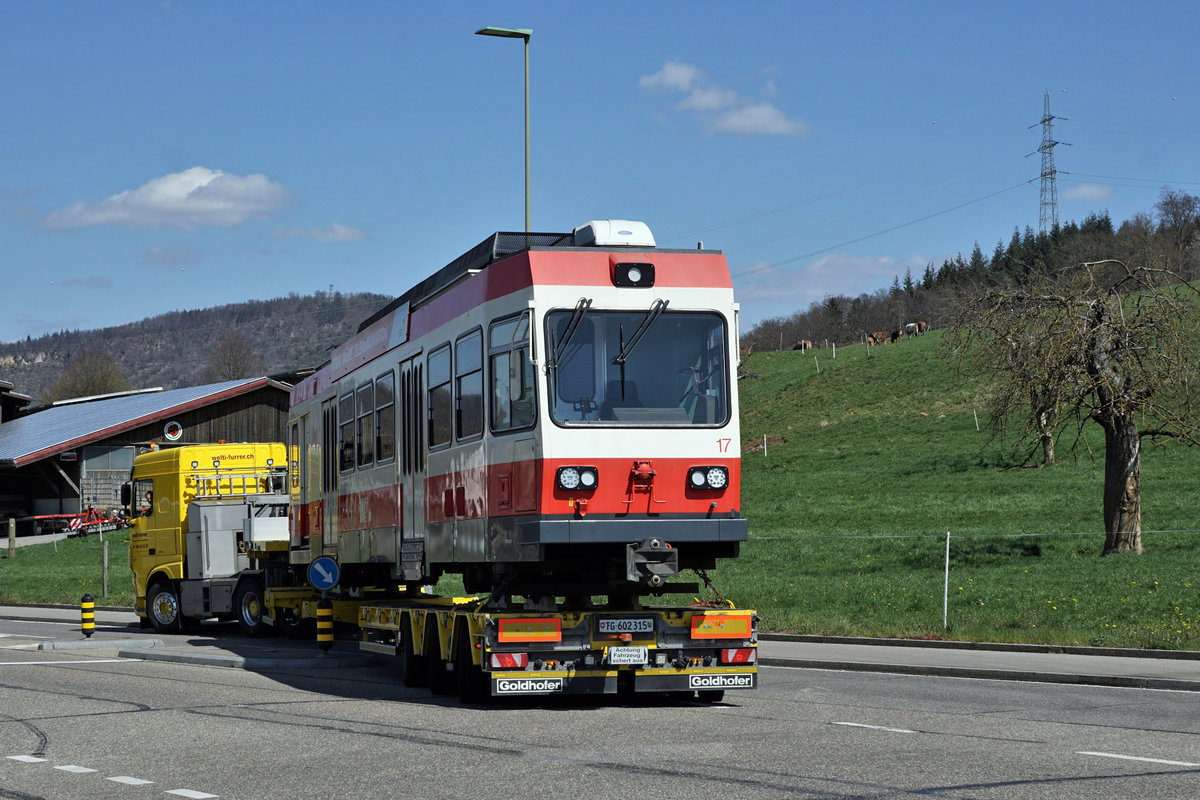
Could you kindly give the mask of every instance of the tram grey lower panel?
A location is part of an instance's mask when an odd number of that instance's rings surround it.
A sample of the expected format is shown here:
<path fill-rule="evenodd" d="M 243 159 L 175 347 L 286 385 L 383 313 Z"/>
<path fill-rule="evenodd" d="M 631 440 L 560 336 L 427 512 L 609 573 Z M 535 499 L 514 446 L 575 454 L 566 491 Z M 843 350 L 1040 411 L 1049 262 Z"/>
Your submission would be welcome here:
<path fill-rule="evenodd" d="M 748 527 L 746 519 L 647 519 L 535 520 L 518 523 L 517 543 L 522 545 L 545 544 L 588 544 L 637 542 L 652 537 L 671 542 L 739 542 L 748 540 Z"/>

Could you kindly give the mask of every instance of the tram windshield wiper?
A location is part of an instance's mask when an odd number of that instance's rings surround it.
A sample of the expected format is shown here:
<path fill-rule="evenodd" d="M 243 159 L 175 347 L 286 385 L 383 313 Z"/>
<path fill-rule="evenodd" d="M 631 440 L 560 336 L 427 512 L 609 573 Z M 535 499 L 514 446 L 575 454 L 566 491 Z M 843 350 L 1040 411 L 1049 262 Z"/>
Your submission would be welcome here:
<path fill-rule="evenodd" d="M 559 362 L 559 358 L 577 331 L 592 303 L 591 298 L 580 298 L 574 309 L 560 340 L 553 345 L 553 350 L 546 365 L 549 370 L 555 370 Z"/>
<path fill-rule="evenodd" d="M 622 401 L 625 397 L 625 364 L 628 358 L 653 323 L 669 304 L 669 300 L 663 299 L 657 299 L 652 305 L 639 326 L 635 331 L 628 342 L 624 342 L 623 327 L 620 331 L 621 342 L 620 347 L 620 352 L 612 359 L 612 363 L 619 366 L 620 372 L 620 381 Z"/>

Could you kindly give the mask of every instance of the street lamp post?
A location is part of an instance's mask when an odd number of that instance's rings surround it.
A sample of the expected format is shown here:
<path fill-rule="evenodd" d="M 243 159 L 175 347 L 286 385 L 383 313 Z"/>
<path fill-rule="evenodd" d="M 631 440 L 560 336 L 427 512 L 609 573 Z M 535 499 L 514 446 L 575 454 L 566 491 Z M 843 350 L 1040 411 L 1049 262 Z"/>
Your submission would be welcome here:
<path fill-rule="evenodd" d="M 530 157 L 529 89 L 529 43 L 532 33 L 532 29 L 517 29 L 493 27 L 488 26 L 477 30 L 475 34 L 508 38 L 519 38 L 524 40 L 524 88 L 525 100 L 524 104 L 525 116 L 525 233 L 531 232 Z"/>

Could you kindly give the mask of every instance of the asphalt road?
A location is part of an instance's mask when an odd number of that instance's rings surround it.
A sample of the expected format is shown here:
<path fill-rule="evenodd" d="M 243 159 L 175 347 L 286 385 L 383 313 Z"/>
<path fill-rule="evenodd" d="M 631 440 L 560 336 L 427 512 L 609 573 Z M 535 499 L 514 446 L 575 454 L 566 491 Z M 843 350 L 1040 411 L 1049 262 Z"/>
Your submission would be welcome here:
<path fill-rule="evenodd" d="M 1193 798 L 1200 786 L 1200 695 L 1188 692 L 772 667 L 762 667 L 759 690 L 727 693 L 727 703 L 710 705 L 651 696 L 628 700 L 513 702 L 491 707 L 468 707 L 401 686 L 384 666 L 322 667 L 310 659 L 291 668 L 243 669 L 120 657 L 117 649 L 37 650 L 38 643 L 79 638 L 77 625 L 0 619 L 0 798 L 376 798 L 731 798 L 1081 798 L 1114 797 Z M 167 647 L 188 646 L 185 636 Z"/>

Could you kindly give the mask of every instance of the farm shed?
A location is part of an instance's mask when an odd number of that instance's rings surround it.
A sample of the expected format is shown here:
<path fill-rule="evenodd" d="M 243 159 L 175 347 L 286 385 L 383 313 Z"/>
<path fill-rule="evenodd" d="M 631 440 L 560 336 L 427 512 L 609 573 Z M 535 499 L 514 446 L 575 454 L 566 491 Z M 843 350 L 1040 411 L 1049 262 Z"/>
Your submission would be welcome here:
<path fill-rule="evenodd" d="M 20 533 L 33 533 L 38 521 L 30 518 L 79 513 L 90 506 L 103 513 L 119 507 L 120 485 L 127 480 L 134 456 L 140 449 L 228 441 L 284 441 L 288 414 L 290 385 L 266 376 L 164 391 L 153 390 L 62 401 L 0 423 L 0 516 L 25 518 L 18 526 Z"/>

